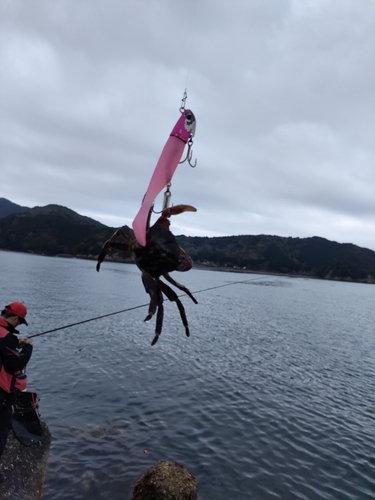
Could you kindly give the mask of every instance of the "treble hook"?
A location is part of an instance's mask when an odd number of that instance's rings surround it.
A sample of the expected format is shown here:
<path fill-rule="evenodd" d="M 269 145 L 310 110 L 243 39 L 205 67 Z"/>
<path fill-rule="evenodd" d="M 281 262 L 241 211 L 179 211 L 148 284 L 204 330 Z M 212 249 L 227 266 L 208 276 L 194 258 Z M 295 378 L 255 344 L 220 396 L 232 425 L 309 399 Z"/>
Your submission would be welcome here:
<path fill-rule="evenodd" d="M 193 141 L 191 137 L 190 137 L 187 143 L 188 147 L 188 149 L 185 157 L 181 162 L 180 160 L 179 164 L 185 163 L 183 162 L 188 161 L 189 165 L 193 168 L 195 168 L 197 164 L 197 162 L 196 158 L 194 164 L 191 163 L 193 151 L 192 150 Z"/>

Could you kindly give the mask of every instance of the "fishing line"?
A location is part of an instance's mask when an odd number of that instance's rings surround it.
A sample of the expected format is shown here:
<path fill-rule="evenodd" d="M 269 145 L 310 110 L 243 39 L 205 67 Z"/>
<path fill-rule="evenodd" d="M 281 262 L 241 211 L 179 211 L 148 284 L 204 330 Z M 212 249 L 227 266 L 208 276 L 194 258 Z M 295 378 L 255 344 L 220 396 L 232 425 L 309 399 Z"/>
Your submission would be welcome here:
<path fill-rule="evenodd" d="M 185 91 L 187 90 L 189 77 L 193 59 L 193 54 L 191 50 L 189 53 L 189 59 L 187 69 L 186 79 L 185 86 Z M 196 23 L 198 12 L 198 0 L 195 0 L 195 1 L 192 7 L 193 11 L 192 12 L 192 16 L 193 24 L 197 24 Z M 197 30 L 193 28 L 193 35 L 191 41 L 191 47 L 195 48 L 195 44 L 197 36 Z M 191 2 L 188 4 L 191 5 Z"/>
<path fill-rule="evenodd" d="M 28 336 L 28 338 L 32 338 L 44 335 L 61 330 L 73 327 L 79 325 L 111 316 L 148 306 L 149 304 L 147 303 L 118 311 L 80 321 L 56 328 Z M 253 281 L 264 279 L 265 278 L 254 278 L 252 279 L 244 280 L 227 283 L 195 291 L 192 293 L 196 294 L 220 288 L 237 284 L 241 284 Z M 187 295 L 185 294 L 178 296 L 181 297 Z"/>

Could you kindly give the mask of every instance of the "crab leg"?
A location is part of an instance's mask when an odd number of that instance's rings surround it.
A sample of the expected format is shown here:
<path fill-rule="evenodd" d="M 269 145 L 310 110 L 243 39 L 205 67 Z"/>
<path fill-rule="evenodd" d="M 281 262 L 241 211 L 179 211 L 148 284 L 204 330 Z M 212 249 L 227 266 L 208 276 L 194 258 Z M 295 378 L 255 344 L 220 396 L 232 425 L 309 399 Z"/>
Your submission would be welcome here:
<path fill-rule="evenodd" d="M 153 277 L 147 273 L 142 272 L 142 278 L 143 284 L 146 291 L 150 296 L 150 302 L 147 317 L 143 320 L 146 322 L 150 321 L 150 320 L 157 310 L 155 333 L 154 339 L 151 344 L 153 346 L 157 341 L 161 333 L 162 329 L 164 313 L 163 300 L 163 295 L 161 291 Z"/>
<path fill-rule="evenodd" d="M 178 288 L 186 293 L 192 300 L 195 304 L 198 304 L 198 302 L 192 294 L 188 288 L 181 284 L 177 282 L 167 273 L 166 272 L 163 276 L 166 280 Z"/>
<path fill-rule="evenodd" d="M 158 340 L 161 333 L 163 321 L 164 311 L 163 303 L 161 303 L 158 308 L 157 316 L 156 321 L 155 335 L 153 341 L 152 340 L 151 346 L 155 345 Z"/>
<path fill-rule="evenodd" d="M 177 295 L 169 286 L 159 279 L 156 279 L 157 283 L 162 291 L 167 297 L 170 301 L 175 302 L 179 310 L 181 319 L 183 324 L 185 328 L 185 332 L 187 337 L 190 337 L 189 326 L 188 328 L 188 323 L 184 307 L 182 303 L 179 299 Z"/>
<path fill-rule="evenodd" d="M 96 269 L 99 272 L 101 264 L 104 260 L 108 252 L 113 248 L 115 248 L 124 251 L 131 251 L 135 242 L 134 237 L 133 231 L 127 226 L 123 226 L 114 233 L 109 240 L 106 241 L 103 246 L 98 257 Z"/>
<path fill-rule="evenodd" d="M 150 298 L 150 302 L 147 317 L 143 320 L 146 322 L 150 321 L 152 317 L 155 313 L 157 308 L 160 307 L 163 301 L 162 293 L 159 291 L 154 279 L 150 274 L 142 272 L 142 280 L 145 290 L 149 294 Z"/>
<path fill-rule="evenodd" d="M 196 124 L 194 114 L 189 110 L 184 110 L 172 131 L 164 147 L 153 174 L 146 192 L 143 199 L 141 207 L 132 224 L 137 241 L 142 246 L 146 246 L 146 232 L 148 215 L 156 197 L 161 191 L 171 180 L 180 160 L 186 144 L 189 139 L 194 135 Z"/>

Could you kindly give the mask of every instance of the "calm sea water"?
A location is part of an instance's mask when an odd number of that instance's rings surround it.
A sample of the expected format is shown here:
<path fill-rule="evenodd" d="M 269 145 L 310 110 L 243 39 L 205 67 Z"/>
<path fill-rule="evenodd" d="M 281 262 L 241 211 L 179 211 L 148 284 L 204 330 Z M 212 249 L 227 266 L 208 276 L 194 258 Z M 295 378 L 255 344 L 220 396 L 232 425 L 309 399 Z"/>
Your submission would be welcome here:
<path fill-rule="evenodd" d="M 29 387 L 40 394 L 40 413 L 53 435 L 44 494 L 44 500 L 131 499 L 134 484 L 150 466 L 160 460 L 176 461 L 186 465 L 199 481 L 199 500 L 319 500 L 374 500 L 375 493 L 375 287 L 370 285 L 259 275 L 227 273 L 198 270 L 175 274 L 175 278 L 188 286 L 200 302 L 197 306 L 186 296 L 182 298 L 190 324 L 191 338 L 186 338 L 175 304 L 166 303 L 163 333 L 155 347 L 150 347 L 155 323 L 144 324 L 148 300 L 141 283 L 139 270 L 133 265 L 104 263 L 100 273 L 95 273 L 95 262 L 0 252 L 1 304 L 20 299 L 29 307 L 29 325 L 21 331 L 32 334 L 136 306 L 142 307 L 36 338 L 33 356 L 28 367 Z"/>

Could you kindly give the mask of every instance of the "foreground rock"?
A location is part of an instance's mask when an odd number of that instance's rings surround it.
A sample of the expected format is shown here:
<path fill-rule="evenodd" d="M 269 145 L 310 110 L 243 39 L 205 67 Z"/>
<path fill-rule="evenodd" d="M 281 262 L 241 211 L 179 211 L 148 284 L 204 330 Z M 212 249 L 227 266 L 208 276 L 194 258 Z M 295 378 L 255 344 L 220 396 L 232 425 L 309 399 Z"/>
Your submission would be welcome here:
<path fill-rule="evenodd" d="M 26 446 L 22 444 L 14 437 L 13 432 L 9 435 L 6 449 L 2 457 L 1 465 L 5 478 L 4 482 L 0 486 L 0 496 L 1 500 L 41 500 L 43 487 L 47 468 L 47 463 L 51 441 L 51 434 L 46 424 L 41 422 L 43 433 L 41 442 L 30 446 Z"/>
<path fill-rule="evenodd" d="M 197 500 L 198 483 L 196 479 L 187 468 L 175 462 L 160 461 L 147 470 L 143 477 L 137 481 L 134 488 L 132 500 Z"/>

